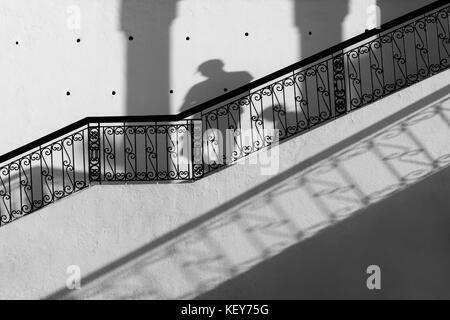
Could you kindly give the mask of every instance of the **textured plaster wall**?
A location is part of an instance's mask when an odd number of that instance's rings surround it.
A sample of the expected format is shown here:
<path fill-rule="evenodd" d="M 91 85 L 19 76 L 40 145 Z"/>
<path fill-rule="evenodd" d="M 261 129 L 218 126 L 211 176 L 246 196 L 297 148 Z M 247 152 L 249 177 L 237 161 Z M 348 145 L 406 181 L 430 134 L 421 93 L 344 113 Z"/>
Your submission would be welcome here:
<path fill-rule="evenodd" d="M 186 97 L 198 83 L 207 82 L 195 95 L 198 103 L 243 83 L 265 75 L 338 42 L 365 31 L 368 5 L 376 2 L 367 0 L 216 0 L 212 1 L 192 0 L 0 0 L 0 66 L 1 154 L 83 117 L 99 115 L 156 114 L 176 113 L 184 106 Z M 302 197 L 288 190 L 295 190 L 284 175 L 276 182 L 268 179 L 278 177 L 261 175 L 260 166 L 246 164 L 234 166 L 194 184 L 96 186 L 0 229 L 0 298 L 43 298 L 48 296 L 82 298 L 179 298 L 194 297 L 246 271 L 330 224 L 328 206 L 337 210 L 334 214 L 343 218 L 366 206 L 360 194 L 355 206 L 347 207 L 343 201 L 324 203 L 312 195 L 331 191 L 318 183 L 311 191 L 307 183 L 302 190 Z M 444 73 L 427 81 L 286 143 L 280 147 L 280 172 L 299 164 L 443 87 L 449 82 L 449 73 Z M 417 133 L 428 152 L 426 159 L 409 159 L 398 164 L 405 173 L 418 171 L 412 165 L 440 159 L 449 152 L 447 127 L 436 117 Z M 394 183 L 376 160 L 356 158 L 352 168 L 365 193 L 371 194 Z M 382 10 L 380 20 L 385 21 L 430 2 L 423 0 L 378 1 Z M 70 293 L 64 291 L 69 265 L 81 266 L 83 290 Z M 225 68 L 210 79 L 197 72 L 199 65 L 212 59 L 222 60 Z M 347 190 L 341 174 L 333 171 L 324 181 Z M 297 174 L 332 155 L 334 151 L 307 165 Z M 408 145 L 404 136 L 399 148 L 426 149 Z M 273 188 L 286 192 L 266 196 Z M 444 167 L 441 160 L 433 170 Z M 424 157 L 421 150 L 415 156 Z"/>
<path fill-rule="evenodd" d="M 302 58 L 364 31 L 370 14 L 366 9 L 376 0 L 151 0 L 0 0 L 0 109 L 2 114 L 0 153 L 4 153 L 86 116 L 107 115 L 178 113 L 181 108 L 204 101 L 251 80 L 258 78 L 297 61 Z M 379 20 L 385 21 L 426 4 L 432 0 L 378 0 L 381 10 Z M 224 66 L 220 73 L 209 68 L 209 77 L 197 72 L 199 66 L 212 59 L 221 60 Z M 195 85 L 204 82 L 202 86 L 191 92 Z M 190 91 L 193 98 L 185 103 Z"/>
<path fill-rule="evenodd" d="M 346 220 L 357 214 L 363 216 L 365 209 L 409 188 L 432 174 L 438 175 L 450 162 L 450 107 L 449 72 L 447 71 L 365 108 L 282 144 L 278 149 L 281 162 L 278 172 L 271 175 L 261 175 L 261 166 L 252 164 L 235 165 L 193 184 L 168 184 L 95 186 L 0 229 L 0 298 L 147 298 L 191 298 L 208 292 L 226 281 L 244 273 L 306 239 L 313 239 L 336 222 Z M 81 269 L 81 290 L 65 291 L 67 266 L 76 265 Z M 434 228 L 433 233 L 438 235 L 440 261 L 448 261 L 448 228 Z M 329 291 L 345 284 L 347 278 L 335 275 L 341 282 L 326 281 L 335 278 L 318 270 L 314 277 L 323 279 L 321 290 Z M 403 297 L 414 286 L 414 282 L 407 282 L 393 291 L 388 291 L 388 297 Z M 382 267 L 389 275 L 389 270 L 396 270 L 396 255 L 408 246 L 406 242 L 397 253 L 393 252 Z M 364 277 L 367 264 L 377 264 L 377 254 L 352 267 Z M 433 288 L 418 287 L 416 297 L 433 296 Z M 405 251 L 420 261 L 422 249 L 415 247 Z M 436 198 L 448 186 L 444 183 L 429 185 L 436 190 Z M 335 260 L 331 254 L 327 261 L 330 271 Z M 418 235 L 415 245 L 429 242 Z M 305 280 L 312 276 L 304 273 L 294 275 Z M 437 272 L 422 274 L 423 282 Z M 429 212 L 418 217 L 426 223 Z M 258 292 L 258 283 L 252 283 L 251 288 Z M 440 197 L 429 200 L 441 204 Z M 262 294 L 271 292 L 267 287 Z M 365 282 L 357 282 L 364 288 Z M 423 263 L 438 263 L 434 260 Z"/>

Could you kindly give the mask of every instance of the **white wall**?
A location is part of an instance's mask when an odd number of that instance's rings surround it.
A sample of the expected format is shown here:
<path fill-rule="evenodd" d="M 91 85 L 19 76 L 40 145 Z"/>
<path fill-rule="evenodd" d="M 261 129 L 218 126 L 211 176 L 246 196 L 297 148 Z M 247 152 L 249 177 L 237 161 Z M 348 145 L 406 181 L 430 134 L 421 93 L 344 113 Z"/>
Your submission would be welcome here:
<path fill-rule="evenodd" d="M 247 164 L 233 166 L 192 184 L 167 184 L 95 186 L 1 228 L 0 233 L 0 298 L 43 298 L 49 296 L 63 298 L 193 298 L 245 272 L 338 221 L 349 219 L 357 213 L 363 215 L 368 207 L 390 198 L 395 193 L 408 192 L 408 188 L 432 174 L 438 175 L 450 162 L 449 129 L 450 109 L 449 70 L 310 132 L 284 143 L 279 147 L 280 171 L 271 176 L 261 175 L 259 166 Z M 422 281 L 406 282 L 388 292 L 392 298 L 407 294 L 412 287 L 417 297 L 437 296 L 431 289 L 423 290 L 427 279 L 441 278 L 442 273 L 428 272 L 421 275 Z M 69 293 L 60 290 L 65 288 L 67 276 L 66 271 L 69 265 L 78 265 L 82 271 L 81 290 Z M 448 259 L 447 237 L 448 228 L 432 226 L 433 234 L 437 234 L 437 244 L 446 248 L 438 253 L 441 260 Z M 440 196 L 445 184 L 432 184 L 434 198 L 429 199 L 429 209 L 444 203 Z M 398 271 L 398 253 L 392 252 L 387 264 L 382 266 L 386 273 Z M 404 246 L 410 255 L 419 260 L 424 249 Z M 416 242 L 426 244 L 431 240 L 415 233 Z M 377 255 L 369 254 L 367 263 L 377 263 Z M 358 264 L 355 268 L 365 275 L 366 264 Z M 417 218 L 426 224 L 429 215 L 425 212 Z M 434 261 L 424 261 L 420 266 L 436 266 Z M 330 255 L 328 270 L 333 268 L 334 259 Z M 328 274 L 314 274 L 326 281 Z M 308 279 L 310 275 L 304 274 L 298 279 Z M 346 234 L 352 236 L 351 227 Z M 342 284 L 347 280 L 340 276 Z"/>
<path fill-rule="evenodd" d="M 211 59 L 220 59 L 224 62 L 226 72 L 245 71 L 255 79 L 295 62 L 304 57 L 364 31 L 366 25 L 368 5 L 373 4 L 373 0 L 234 0 L 151 0 L 0 0 L 0 89 L 0 105 L 2 117 L 0 150 L 1 154 L 86 116 L 107 115 L 178 113 L 190 88 L 206 78 L 195 72 L 200 64 Z M 380 1 L 383 21 L 424 5 L 432 0 Z M 249 77 L 219 77 L 200 93 L 199 102 L 222 93 L 224 88 L 232 89 Z M 78 8 L 80 20 L 79 29 L 76 24 Z M 133 42 L 127 39 L 133 35 Z M 118 92 L 114 97 L 112 91 Z"/>
<path fill-rule="evenodd" d="M 245 71 L 255 79 L 326 47 L 364 31 L 369 0 L 349 0 L 347 9 L 346 1 L 328 0 L 214 0 L 154 0 L 0 0 L 0 108 L 2 116 L 0 154 L 86 116 L 107 115 L 177 113 L 191 87 L 205 79 L 195 72 L 200 64 L 211 59 L 223 60 L 226 72 Z M 100 297 L 175 298 L 196 296 L 300 241 L 295 235 L 301 228 L 307 237 L 329 223 L 320 208 L 309 202 L 307 215 L 276 217 L 280 212 L 294 213 L 308 201 L 308 192 L 305 188 L 303 198 L 291 193 L 263 208 L 243 212 L 245 220 L 227 221 L 239 201 L 231 200 L 272 177 L 260 175 L 259 167 L 246 165 L 229 168 L 194 184 L 173 185 L 163 184 L 146 185 L 96 186 L 0 229 L 0 298 L 42 298 L 64 288 L 68 265 L 80 265 L 84 279 L 90 279 L 74 297 Z M 280 149 L 282 171 L 310 158 L 443 87 L 450 79 L 447 72 L 387 98 L 376 104 L 283 144 Z M 436 117 L 418 133 L 434 160 L 449 153 L 446 126 Z M 381 167 L 374 171 L 367 170 L 367 159 L 356 159 L 354 173 L 369 195 L 388 186 L 378 185 L 377 176 L 389 174 Z M 400 0 L 384 2 L 385 14 L 393 17 L 432 1 Z M 225 86 L 230 89 L 237 84 L 224 78 L 212 84 L 203 99 L 219 94 Z M 81 29 L 72 30 L 66 26 L 75 17 L 66 10 L 75 5 L 81 9 Z M 255 210 L 262 213 L 267 222 L 255 223 L 260 230 L 276 228 L 262 235 L 250 233 Z M 339 212 L 345 217 L 362 208 L 360 202 L 355 206 Z M 414 165 L 400 162 L 399 167 L 407 173 L 416 171 Z M 337 209 L 345 208 L 344 202 L 329 204 Z M 218 260 L 209 260 L 210 255 L 222 252 Z M 399 145 L 411 147 L 404 136 Z M 289 235 L 281 242 L 277 241 L 284 235 Z"/>

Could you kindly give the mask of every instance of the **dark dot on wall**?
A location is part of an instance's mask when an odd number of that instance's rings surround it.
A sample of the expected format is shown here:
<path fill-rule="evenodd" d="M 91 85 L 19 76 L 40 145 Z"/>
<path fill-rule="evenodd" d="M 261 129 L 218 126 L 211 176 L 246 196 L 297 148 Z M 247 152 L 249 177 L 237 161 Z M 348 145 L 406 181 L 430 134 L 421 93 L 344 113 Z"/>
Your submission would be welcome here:
<path fill-rule="evenodd" d="M 169 91 L 171 95 L 172 94 L 175 92 L 172 90 Z"/>
<path fill-rule="evenodd" d="M 226 92 L 229 90 L 226 88 L 222 89 Z"/>
<path fill-rule="evenodd" d="M 14 43 L 17 45 L 19 45 L 19 42 L 17 41 Z"/>
<path fill-rule="evenodd" d="M 187 38 L 186 36 L 186 40 L 189 41 L 190 39 L 189 35 Z"/>
<path fill-rule="evenodd" d="M 129 41 L 131 41 L 135 38 L 133 36 L 129 36 L 128 40 L 129 38 Z"/>
<path fill-rule="evenodd" d="M 70 96 L 71 93 L 68 91 L 66 93 L 67 96 Z"/>
<path fill-rule="evenodd" d="M 75 41 L 78 43 L 82 42 L 81 41 L 81 39 L 79 38 Z"/>
<path fill-rule="evenodd" d="M 116 95 L 116 91 L 112 91 L 112 95 Z"/>
<path fill-rule="evenodd" d="M 249 36 L 249 33 L 247 32 L 246 31 L 245 36 Z"/>
<path fill-rule="evenodd" d="M 312 35 L 312 32 L 310 31 L 309 30 L 308 35 Z"/>

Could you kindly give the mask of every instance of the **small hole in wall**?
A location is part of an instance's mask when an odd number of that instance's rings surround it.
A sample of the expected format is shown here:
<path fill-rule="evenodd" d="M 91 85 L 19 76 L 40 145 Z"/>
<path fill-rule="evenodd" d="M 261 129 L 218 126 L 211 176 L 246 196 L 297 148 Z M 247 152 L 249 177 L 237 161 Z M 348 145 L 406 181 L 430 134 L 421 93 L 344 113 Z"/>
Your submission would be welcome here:
<path fill-rule="evenodd" d="M 189 35 L 188 37 L 187 35 L 186 40 L 189 41 L 190 39 Z"/>
<path fill-rule="evenodd" d="M 226 92 L 229 90 L 226 88 L 223 89 L 225 93 Z"/>
<path fill-rule="evenodd" d="M 172 90 L 169 91 L 171 95 L 172 94 L 175 92 Z"/>
<path fill-rule="evenodd" d="M 131 41 L 135 40 L 134 39 L 134 37 L 133 36 L 129 36 L 128 40 Z"/>
<path fill-rule="evenodd" d="M 68 96 L 70 96 L 71 92 L 70 94 L 70 91 L 67 91 L 66 94 Z"/>
<path fill-rule="evenodd" d="M 310 31 L 309 30 L 308 35 L 312 35 L 312 32 Z"/>
<path fill-rule="evenodd" d="M 75 42 L 80 43 L 81 41 L 81 39 L 79 38 L 75 40 L 77 41 Z"/>
<path fill-rule="evenodd" d="M 116 91 L 112 91 L 112 94 L 113 96 L 116 95 Z"/>
<path fill-rule="evenodd" d="M 14 43 L 17 45 L 19 45 L 19 42 L 17 41 Z"/>
<path fill-rule="evenodd" d="M 245 36 L 249 36 L 249 33 L 247 32 L 246 31 Z"/>

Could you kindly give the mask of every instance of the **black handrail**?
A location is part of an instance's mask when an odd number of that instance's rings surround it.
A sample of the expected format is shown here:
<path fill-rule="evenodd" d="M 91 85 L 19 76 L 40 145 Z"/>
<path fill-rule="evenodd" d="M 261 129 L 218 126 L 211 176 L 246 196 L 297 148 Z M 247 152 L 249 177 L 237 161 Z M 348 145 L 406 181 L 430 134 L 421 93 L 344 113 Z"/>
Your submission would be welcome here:
<path fill-rule="evenodd" d="M 438 0 L 434 2 L 381 25 L 380 28 L 372 29 L 311 56 L 270 74 L 222 95 L 207 101 L 187 110 L 174 115 L 107 116 L 87 117 L 18 148 L 0 156 L 0 164 L 12 159 L 43 144 L 59 138 L 64 135 L 86 126 L 90 123 L 114 123 L 160 121 L 179 121 L 203 111 L 263 85 L 297 69 L 304 67 L 359 43 L 390 29 L 449 3 L 449 0 Z"/>

